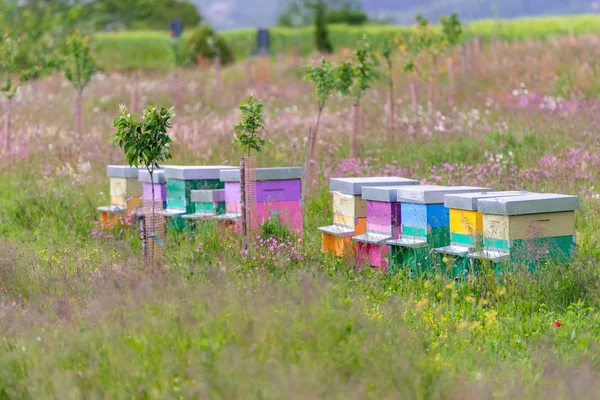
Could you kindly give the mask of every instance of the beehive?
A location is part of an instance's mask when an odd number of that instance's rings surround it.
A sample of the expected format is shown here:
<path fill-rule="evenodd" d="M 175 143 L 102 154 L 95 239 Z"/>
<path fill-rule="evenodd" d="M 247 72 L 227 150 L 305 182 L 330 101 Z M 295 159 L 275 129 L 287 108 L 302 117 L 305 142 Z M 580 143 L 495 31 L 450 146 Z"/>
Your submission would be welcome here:
<path fill-rule="evenodd" d="M 405 186 L 397 189 L 397 199 L 401 204 L 400 208 L 401 218 L 401 234 L 399 238 L 386 241 L 390 248 L 390 272 L 400 268 L 407 267 L 411 276 L 429 272 L 437 264 L 431 255 L 431 248 L 447 246 L 450 244 L 449 219 L 449 211 L 444 205 L 444 195 L 454 193 L 461 193 L 489 191 L 489 189 L 476 187 L 462 186 L 455 187 L 430 185 L 422 186 Z"/>
<path fill-rule="evenodd" d="M 503 191 L 499 192 L 485 192 L 450 194 L 444 195 L 444 202 L 445 206 L 449 211 L 449 220 L 450 242 L 448 246 L 440 247 L 433 250 L 436 252 L 443 255 L 441 266 L 445 268 L 449 274 L 456 279 L 464 279 L 469 272 L 473 272 L 467 255 L 481 249 L 483 245 L 483 215 L 477 210 L 477 203 L 479 199 L 515 196 L 526 194 L 528 192 L 520 191 Z"/>
<path fill-rule="evenodd" d="M 397 181 L 394 185 L 388 186 L 363 187 L 362 192 L 362 199 L 366 201 L 366 212 L 367 230 L 364 234 L 353 237 L 356 247 L 357 263 L 360 265 L 368 262 L 371 267 L 376 267 L 384 270 L 389 267 L 389 247 L 385 242 L 390 239 L 399 237 L 401 230 L 401 216 L 400 203 L 397 202 L 397 192 L 398 186 L 419 184 L 417 180 L 406 179 Z"/>
<path fill-rule="evenodd" d="M 303 168 L 298 167 L 282 167 L 278 168 L 256 168 L 255 206 L 253 218 L 251 222 L 255 228 L 276 216 L 283 226 L 298 235 L 302 235 L 303 229 L 302 206 L 301 207 Z M 240 169 L 221 171 L 220 178 L 225 187 L 226 215 L 230 217 L 221 217 L 222 220 L 237 220 L 241 214 L 241 202 Z"/>
<path fill-rule="evenodd" d="M 138 168 L 126 166 L 109 165 L 107 168 L 107 172 L 110 182 L 110 201 L 112 205 L 127 207 L 129 201 L 136 201 L 136 199 L 140 199 L 142 195 L 142 186 L 138 178 Z"/>
<path fill-rule="evenodd" d="M 126 166 L 109 165 L 107 168 L 107 176 L 109 177 L 110 191 L 110 205 L 96 208 L 101 213 L 100 224 L 103 229 L 111 229 L 120 225 L 120 215 L 124 214 L 128 211 L 133 212 L 142 207 L 141 192 L 141 184 L 138 180 L 138 168 Z"/>
<path fill-rule="evenodd" d="M 568 262 L 575 255 L 575 216 L 574 211 L 579 209 L 579 197 L 557 194 L 526 194 L 517 196 L 478 200 L 478 211 L 482 214 L 483 232 L 483 250 L 469 255 L 471 259 L 492 261 L 499 269 L 516 263 L 523 264 L 532 269 L 544 261 L 560 263 Z"/>
<path fill-rule="evenodd" d="M 164 166 L 164 173 L 166 184 L 167 206 L 163 214 L 168 218 L 168 227 L 178 231 L 184 230 L 185 224 L 183 218 L 184 215 L 193 214 L 196 212 L 196 205 L 191 198 L 191 191 L 197 190 L 224 189 L 224 183 L 220 181 L 219 174 L 221 170 L 236 168 L 231 166 L 218 165 L 214 166 Z"/>
<path fill-rule="evenodd" d="M 419 182 L 399 177 L 352 177 L 348 178 L 330 178 L 330 189 L 333 199 L 333 219 L 334 225 L 318 228 L 322 235 L 322 252 L 332 252 L 338 256 L 354 254 L 351 237 L 365 234 L 367 230 L 367 202 L 361 197 L 363 187 L 368 186 L 372 187 L 396 185 L 415 184 Z"/>

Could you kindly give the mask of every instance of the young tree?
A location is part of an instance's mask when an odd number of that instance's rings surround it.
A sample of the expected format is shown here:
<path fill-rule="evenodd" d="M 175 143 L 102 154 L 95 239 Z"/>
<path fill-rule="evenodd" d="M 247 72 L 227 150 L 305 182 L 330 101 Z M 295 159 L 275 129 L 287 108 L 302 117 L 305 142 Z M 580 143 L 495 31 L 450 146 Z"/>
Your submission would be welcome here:
<path fill-rule="evenodd" d="M 77 92 L 74 111 L 76 124 L 75 123 L 76 136 L 80 138 L 83 128 L 82 111 L 83 95 L 84 89 L 87 87 L 96 71 L 96 61 L 92 52 L 91 45 L 91 39 L 87 36 L 83 36 L 76 30 L 67 40 L 64 49 L 64 53 L 61 62 L 61 69 L 67 79 L 76 90 Z"/>
<path fill-rule="evenodd" d="M 394 51 L 396 47 L 396 43 L 395 39 L 390 36 L 386 36 L 384 40 L 383 45 L 382 54 L 385 60 L 387 68 L 387 77 L 389 92 L 388 94 L 389 96 L 388 100 L 389 104 L 389 120 L 388 129 L 389 133 L 393 135 L 393 132 L 395 128 L 395 118 L 394 95 L 393 65 L 393 57 Z"/>
<path fill-rule="evenodd" d="M 248 223 L 250 220 L 248 213 L 249 207 L 249 195 L 246 191 L 247 182 L 246 181 L 247 169 L 252 149 L 259 153 L 267 142 L 258 135 L 264 127 L 265 122 L 262 113 L 263 105 L 259 102 L 251 95 L 246 102 L 241 103 L 240 107 L 241 115 L 239 122 L 234 126 L 235 134 L 233 142 L 247 155 L 247 158 L 242 158 L 240 165 L 241 209 L 242 229 L 242 244 L 243 250 L 247 250 L 248 246 Z"/>
<path fill-rule="evenodd" d="M 332 64 L 329 60 L 321 59 L 321 65 L 311 65 L 307 67 L 304 77 L 306 80 L 311 82 L 315 85 L 318 113 L 314 132 L 310 135 L 307 144 L 307 155 L 305 163 L 305 186 L 304 193 L 308 193 L 308 183 L 310 179 L 310 164 L 312 160 L 313 147 L 317 138 L 320 121 L 323 110 L 327 101 L 331 95 L 336 89 L 336 81 L 335 70 Z"/>
<path fill-rule="evenodd" d="M 238 123 L 234 127 L 236 134 L 233 141 L 249 158 L 252 150 L 258 152 L 262 151 L 263 147 L 267 142 L 260 137 L 259 133 L 264 127 L 265 121 L 262 115 L 263 104 L 255 100 L 254 95 L 251 95 L 246 102 L 241 103 L 239 109 L 241 112 L 241 117 Z"/>
<path fill-rule="evenodd" d="M 10 144 L 12 109 L 12 102 L 19 86 L 23 79 L 22 74 L 17 64 L 17 59 L 19 47 L 19 40 L 10 35 L 7 28 L 0 40 L 0 69 L 1 85 L 0 89 L 7 100 L 7 107 L 5 115 L 4 133 L 5 137 L 5 149 L 8 150 Z"/>
<path fill-rule="evenodd" d="M 359 43 L 354 55 L 351 63 L 344 62 L 337 68 L 336 75 L 336 86 L 341 95 L 353 97 L 354 102 L 353 107 L 354 112 L 353 121 L 353 127 L 350 139 L 350 157 L 354 158 L 356 155 L 355 141 L 360 134 L 360 107 L 362 98 L 378 76 L 378 72 L 377 68 L 379 63 L 377 58 L 373 52 L 369 42 L 365 36 Z"/>
<path fill-rule="evenodd" d="M 442 16 L 440 21 L 442 27 L 443 39 L 445 43 L 445 49 L 448 53 L 459 44 L 462 36 L 463 30 L 462 26 L 458 18 L 458 14 L 454 13 L 449 16 Z M 454 98 L 455 92 L 455 84 L 453 64 L 451 55 L 447 57 L 448 66 L 448 72 L 450 83 L 452 100 Z"/>
<path fill-rule="evenodd" d="M 314 4 L 315 12 L 315 42 L 317 50 L 322 52 L 329 53 L 333 53 L 333 47 L 329 39 L 329 37 L 326 19 L 327 7 L 323 0 L 319 0 Z"/>
<path fill-rule="evenodd" d="M 155 169 L 163 162 L 171 158 L 171 139 L 166 131 L 171 128 L 170 119 L 175 117 L 174 108 L 168 108 L 162 107 L 158 109 L 152 106 L 145 108 L 141 120 L 137 114 L 130 114 L 125 106 L 121 104 L 120 109 L 121 114 L 114 120 L 113 125 L 117 130 L 115 136 L 108 141 L 114 146 L 122 148 L 125 153 L 125 159 L 128 164 L 137 168 L 142 167 L 148 170 L 152 184 L 152 222 L 150 228 L 151 233 L 155 233 L 155 198 L 153 174 Z M 152 255 L 152 267 L 154 262 L 154 255 Z"/>

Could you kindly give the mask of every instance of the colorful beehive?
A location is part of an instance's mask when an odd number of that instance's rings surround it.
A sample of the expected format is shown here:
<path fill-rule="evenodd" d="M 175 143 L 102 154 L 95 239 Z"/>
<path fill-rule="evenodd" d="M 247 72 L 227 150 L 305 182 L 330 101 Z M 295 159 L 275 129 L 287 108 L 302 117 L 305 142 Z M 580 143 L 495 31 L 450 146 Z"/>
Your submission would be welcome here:
<path fill-rule="evenodd" d="M 478 200 L 478 211 L 482 214 L 483 230 L 483 250 L 467 256 L 475 260 L 486 260 L 492 263 L 498 272 L 513 264 L 521 264 L 533 269 L 539 264 L 546 261 L 558 263 L 566 263 L 575 255 L 575 218 L 574 211 L 579 209 L 579 197 L 557 194 L 525 194 L 519 196 L 485 199 Z"/>
<path fill-rule="evenodd" d="M 398 177 L 351 177 L 349 178 L 330 178 L 330 188 L 333 198 L 333 225 L 318 228 L 322 236 L 322 253 L 331 252 L 339 257 L 351 255 L 354 251 L 351 237 L 364 234 L 367 230 L 366 201 L 361 196 L 363 187 L 368 187 L 398 185 L 405 185 L 409 179 Z"/>
<path fill-rule="evenodd" d="M 300 167 L 283 167 L 281 168 L 256 168 L 256 178 L 255 197 L 256 203 L 254 220 L 251 221 L 254 229 L 276 215 L 281 224 L 297 235 L 303 235 L 303 222 L 301 201 L 302 195 L 302 181 L 304 170 Z M 225 189 L 226 213 L 218 218 L 237 221 L 241 214 L 241 196 L 240 169 L 221 170 L 220 178 L 224 183 Z"/>
<path fill-rule="evenodd" d="M 181 232 L 185 226 L 182 216 L 196 213 L 196 205 L 191 198 L 191 191 L 196 190 L 223 189 L 225 185 L 219 179 L 219 174 L 221 170 L 235 168 L 230 166 L 216 165 L 218 166 L 164 166 L 164 174 L 166 181 L 167 207 L 164 211 L 165 216 L 168 220 L 168 226 L 173 229 Z"/>
<path fill-rule="evenodd" d="M 110 165 L 107 168 L 107 172 L 110 182 L 110 199 L 111 205 L 100 207 L 97 210 L 101 212 L 101 228 L 109 228 L 117 226 L 119 222 L 119 215 L 129 211 L 133 211 L 141 207 L 141 201 L 142 189 L 141 184 L 138 179 L 138 169 L 134 167 Z"/>
<path fill-rule="evenodd" d="M 433 250 L 443 256 L 441 266 L 447 270 L 455 279 L 463 279 L 472 269 L 471 263 L 467 255 L 483 249 L 483 215 L 477 210 L 478 200 L 485 199 L 523 195 L 529 193 L 524 191 L 500 191 L 498 192 L 480 192 L 470 193 L 448 194 L 444 196 L 444 205 L 449 211 L 449 220 L 450 242 L 448 246 L 440 247 Z"/>
<path fill-rule="evenodd" d="M 139 182 L 142 182 L 142 200 L 145 205 L 152 205 L 152 190 L 154 185 L 154 195 L 155 207 L 160 206 L 160 210 L 166 208 L 167 199 L 166 194 L 166 182 L 163 170 L 154 170 L 153 172 L 152 181 L 150 178 L 150 174 L 147 169 L 140 169 L 138 175 Z"/>
<path fill-rule="evenodd" d="M 406 267 L 411 276 L 429 272 L 435 266 L 435 262 L 431 256 L 431 249 L 450 245 L 449 218 L 449 211 L 444 205 L 444 195 L 454 193 L 481 192 L 490 190 L 485 188 L 462 186 L 455 187 L 430 185 L 422 186 L 409 186 L 397 188 L 397 201 L 401 202 L 402 232 L 399 238 L 386 241 L 390 248 L 390 271 Z"/>
<path fill-rule="evenodd" d="M 398 238 L 401 232 L 401 215 L 400 204 L 397 200 L 397 192 L 398 186 L 405 185 L 418 185 L 419 181 L 408 179 L 397 181 L 393 186 L 369 187 L 363 187 L 362 192 L 362 199 L 366 201 L 366 220 L 367 228 L 366 233 L 353 237 L 353 241 L 356 242 L 356 247 L 357 263 L 360 265 L 368 262 L 370 266 L 385 269 L 389 266 L 389 246 L 385 244 L 386 240 L 394 238 Z"/>

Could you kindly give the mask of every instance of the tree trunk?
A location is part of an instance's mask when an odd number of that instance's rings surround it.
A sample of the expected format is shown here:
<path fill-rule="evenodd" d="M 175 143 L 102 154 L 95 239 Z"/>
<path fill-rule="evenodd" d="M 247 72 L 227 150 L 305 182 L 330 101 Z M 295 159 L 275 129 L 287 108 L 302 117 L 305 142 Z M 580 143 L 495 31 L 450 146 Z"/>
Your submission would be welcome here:
<path fill-rule="evenodd" d="M 307 137 L 306 150 L 305 170 L 304 179 L 303 197 L 306 198 L 310 192 L 312 164 L 313 155 L 316 138 L 319 124 L 319 120 L 321 115 L 321 111 L 319 111 L 317 122 L 315 129 L 309 128 Z"/>
<path fill-rule="evenodd" d="M 410 86 L 411 101 L 414 114 L 415 114 L 415 119 L 418 119 L 419 111 L 420 100 L 419 97 L 419 87 L 418 83 L 411 83 Z"/>
<path fill-rule="evenodd" d="M 252 72 L 252 68 L 251 61 L 250 57 L 248 57 L 245 62 L 245 66 L 244 64 L 245 70 L 245 77 L 246 85 L 249 86 L 251 85 L 252 81 L 252 75 L 251 77 Z"/>
<path fill-rule="evenodd" d="M 83 88 L 78 89 L 75 104 L 75 130 L 76 138 L 80 138 L 82 134 L 83 126 L 82 106 L 83 100 Z"/>
<path fill-rule="evenodd" d="M 11 98 L 7 99 L 7 107 L 6 111 L 4 128 L 5 142 L 5 149 L 7 153 L 9 151 L 11 135 L 11 130 L 12 108 L 12 104 L 13 100 L 14 99 Z"/>
<path fill-rule="evenodd" d="M 180 105 L 180 97 L 181 95 L 178 75 L 176 71 L 174 71 L 172 76 L 173 82 L 173 103 L 177 109 Z"/>
<path fill-rule="evenodd" d="M 296 67 L 299 65 L 300 61 L 300 42 L 301 41 L 297 40 L 294 47 L 294 66 Z"/>
<path fill-rule="evenodd" d="M 356 142 L 360 134 L 360 103 L 355 103 L 353 106 L 353 126 L 351 135 L 350 140 L 350 153 L 349 158 L 356 158 Z"/>
<path fill-rule="evenodd" d="M 215 91 L 218 99 L 222 96 L 223 85 L 221 70 L 221 62 L 220 57 L 218 54 L 215 58 L 214 62 L 215 80 Z"/>
<path fill-rule="evenodd" d="M 392 77 L 391 70 L 389 76 L 390 76 L 388 100 L 389 113 L 388 130 L 390 136 L 393 142 L 395 142 L 395 115 L 394 92 L 394 87 Z"/>
<path fill-rule="evenodd" d="M 455 77 L 454 66 L 452 57 L 448 57 L 447 62 L 448 73 L 449 77 L 450 93 L 450 105 L 454 105 L 456 93 Z"/>
<path fill-rule="evenodd" d="M 134 78 L 133 87 L 131 97 L 131 103 L 130 110 L 135 113 L 137 113 L 139 109 L 139 103 L 140 99 L 139 92 L 139 72 L 136 71 Z"/>
<path fill-rule="evenodd" d="M 466 77 L 468 65 L 467 66 L 468 58 L 468 53 L 467 55 L 468 48 L 465 44 L 461 44 L 461 78 L 464 80 Z"/>
<path fill-rule="evenodd" d="M 428 101 L 433 105 L 435 104 L 436 98 L 437 87 L 438 79 L 438 56 L 434 56 L 432 60 L 432 69 L 430 78 L 429 87 Z"/>

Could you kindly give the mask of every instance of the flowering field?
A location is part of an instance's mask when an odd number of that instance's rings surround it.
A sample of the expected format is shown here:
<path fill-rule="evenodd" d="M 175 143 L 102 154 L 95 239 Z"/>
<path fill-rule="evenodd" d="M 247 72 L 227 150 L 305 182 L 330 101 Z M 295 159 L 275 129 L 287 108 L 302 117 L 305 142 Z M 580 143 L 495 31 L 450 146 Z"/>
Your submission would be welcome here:
<path fill-rule="evenodd" d="M 123 73 L 96 76 L 84 95 L 84 135 L 74 135 L 72 109 L 75 91 L 57 75 L 22 87 L 13 105 L 12 136 L 0 136 L 0 333 L 0 398 L 276 398 L 597 398 L 600 393 L 599 367 L 600 309 L 600 216 L 598 130 L 600 123 L 600 38 L 592 35 L 568 39 L 493 46 L 476 55 L 463 75 L 457 67 L 453 91 L 444 62 L 430 103 L 428 85 L 421 81 L 419 96 L 410 96 L 408 75 L 396 70 L 396 129 L 390 132 L 385 83 L 379 83 L 363 98 L 363 133 L 358 139 L 358 158 L 348 158 L 352 107 L 350 99 L 332 98 L 321 121 L 310 194 L 304 208 L 305 235 L 301 240 L 262 236 L 255 249 L 241 255 L 236 238 L 220 237 L 209 225 L 193 234 L 168 235 L 164 266 L 145 269 L 136 232 L 127 227 L 109 234 L 98 229 L 96 207 L 109 204 L 106 164 L 123 164 L 122 153 L 107 144 L 120 103 L 175 105 L 177 115 L 172 129 L 174 164 L 238 164 L 240 156 L 231 144 L 238 103 L 252 93 L 265 104 L 266 138 L 272 142 L 258 157 L 258 166 L 303 166 L 306 134 L 316 117 L 315 96 L 291 58 L 267 65 L 255 60 L 249 77 L 243 63 L 224 69 L 224 92 L 217 95 L 211 70 L 186 70 L 127 75 Z M 548 266 L 534 275 L 520 269 L 500 280 L 484 273 L 460 286 L 444 277 L 412 280 L 402 274 L 392 276 L 356 269 L 352 262 L 322 256 L 316 227 L 330 223 L 332 216 L 327 181 L 332 176 L 398 175 L 434 183 L 480 185 L 497 188 L 580 194 L 583 210 L 576 215 L 578 257 L 570 266 Z"/>

